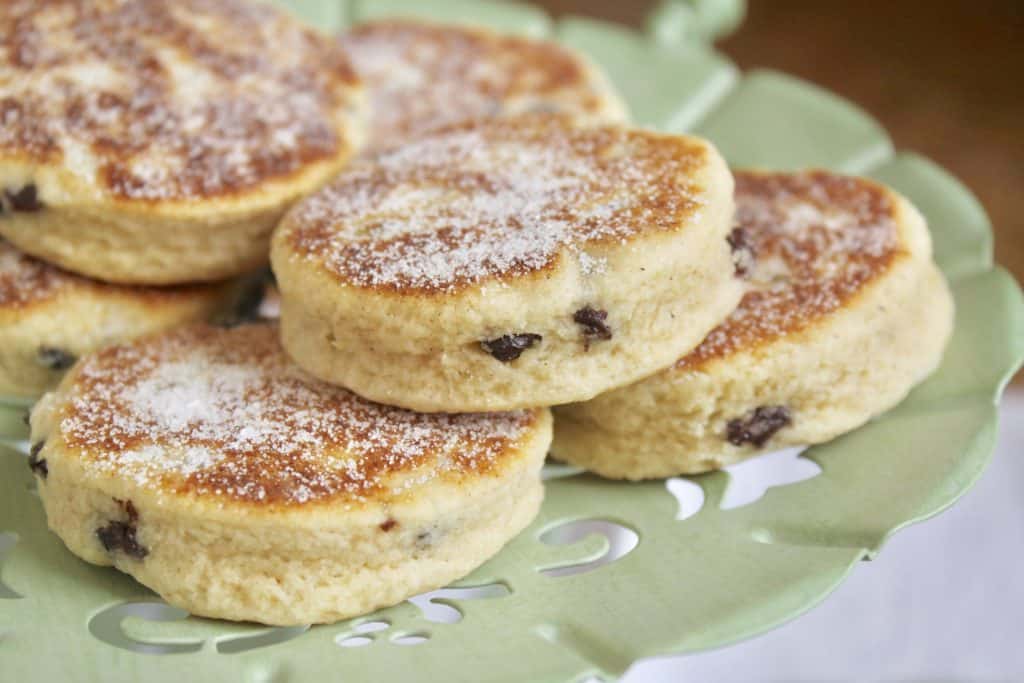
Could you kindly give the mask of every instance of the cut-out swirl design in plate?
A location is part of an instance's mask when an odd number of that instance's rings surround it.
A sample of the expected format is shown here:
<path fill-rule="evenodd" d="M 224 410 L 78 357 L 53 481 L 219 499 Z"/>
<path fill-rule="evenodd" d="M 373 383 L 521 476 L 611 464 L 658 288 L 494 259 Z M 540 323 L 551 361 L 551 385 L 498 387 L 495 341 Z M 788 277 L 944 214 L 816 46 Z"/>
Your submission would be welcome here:
<path fill-rule="evenodd" d="M 702 42 L 669 44 L 673 38 L 732 23 L 737 15 L 703 16 L 702 11 L 735 11 L 737 2 L 678 1 L 661 9 L 651 28 L 657 39 L 604 23 L 572 17 L 553 20 L 529 5 L 479 0 L 289 0 L 288 4 L 329 30 L 365 16 L 398 13 L 477 22 L 535 36 L 552 36 L 588 53 L 615 79 L 641 124 L 708 135 L 733 164 L 793 168 L 813 165 L 874 176 L 906 194 L 925 214 L 933 231 L 936 259 L 952 284 L 958 312 L 954 337 L 938 372 L 889 413 L 829 444 L 754 460 L 722 472 L 661 482 L 609 482 L 563 467 L 549 467 L 545 504 L 536 522 L 489 562 L 458 584 L 346 623 L 294 631 L 184 617 L 124 575 L 78 561 L 49 533 L 22 454 L 0 449 L 0 678 L 7 680 L 137 680 L 177 683 L 185 674 L 192 683 L 367 680 L 534 681 L 562 682 L 614 678 L 638 658 L 718 647 L 758 634 L 811 608 L 837 586 L 861 559 L 878 553 L 892 532 L 943 510 L 967 490 L 983 470 L 993 449 L 997 397 L 1024 354 L 1024 306 L 1017 284 L 992 262 L 990 225 L 974 197 L 940 168 L 917 155 L 894 152 L 886 132 L 861 110 L 829 93 L 782 74 L 762 71 L 744 74 Z"/>

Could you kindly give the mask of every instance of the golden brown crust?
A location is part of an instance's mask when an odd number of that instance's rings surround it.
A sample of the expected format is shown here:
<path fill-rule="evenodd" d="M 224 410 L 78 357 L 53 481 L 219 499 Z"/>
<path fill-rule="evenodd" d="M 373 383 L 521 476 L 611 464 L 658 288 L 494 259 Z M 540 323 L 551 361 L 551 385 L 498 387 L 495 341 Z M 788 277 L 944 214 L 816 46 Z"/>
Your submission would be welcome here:
<path fill-rule="evenodd" d="M 55 299 L 68 291 L 91 292 L 97 295 L 130 296 L 136 303 L 158 305 L 166 302 L 191 298 L 206 292 L 210 293 L 222 289 L 222 285 L 188 285 L 164 287 L 151 287 L 111 285 L 74 274 L 23 253 L 4 240 L 0 240 L 0 311 L 20 311 Z"/>
<path fill-rule="evenodd" d="M 677 369 L 693 369 L 707 362 L 743 350 L 748 351 L 789 334 L 796 333 L 847 304 L 867 285 L 884 276 L 898 258 L 908 255 L 898 239 L 895 198 L 882 186 L 867 180 L 816 170 L 796 173 L 735 172 L 738 240 L 753 252 L 754 263 L 749 272 L 750 286 L 736 311 L 704 340 L 700 346 L 677 362 Z"/>
<path fill-rule="evenodd" d="M 281 349 L 276 325 L 267 324 L 224 329 L 198 325 L 103 350 L 77 365 L 62 387 L 66 399 L 57 418 L 64 448 L 76 452 L 84 466 L 102 476 L 133 477 L 139 485 L 167 492 L 253 505 L 281 507 L 326 502 L 363 503 L 390 499 L 436 478 L 452 481 L 500 473 L 509 461 L 519 456 L 522 441 L 539 423 L 541 411 L 456 415 L 415 413 L 366 401 L 343 389 L 314 380 L 290 363 Z"/>
<path fill-rule="evenodd" d="M 345 109 L 357 80 L 343 52 L 333 42 L 271 7 L 239 0 L 5 0 L 0 7 L 0 160 L 63 166 L 114 199 L 152 202 L 201 199 L 241 194 L 271 180 L 289 179 L 312 163 L 335 158 L 351 145 L 338 130 L 339 113 Z"/>
<path fill-rule="evenodd" d="M 553 42 L 499 34 L 480 28 L 434 24 L 409 20 L 386 20 L 358 25 L 338 38 L 367 87 L 372 111 L 370 137 L 372 147 L 391 147 L 434 129 L 469 119 L 533 110 L 566 111 L 597 118 L 608 115 L 610 109 L 619 112 L 617 101 L 591 66 L 565 48 Z"/>
<path fill-rule="evenodd" d="M 428 134 L 403 147 L 354 164 L 326 188 L 300 203 L 284 220 L 279 238 L 295 255 L 316 262 L 343 284 L 399 294 L 452 293 L 492 281 L 504 282 L 535 275 L 554 266 L 561 254 L 595 243 L 625 243 L 639 236 L 680 231 L 703 209 L 706 192 L 700 180 L 709 162 L 709 148 L 700 140 L 618 127 L 579 127 L 568 117 L 535 114 L 459 124 Z"/>

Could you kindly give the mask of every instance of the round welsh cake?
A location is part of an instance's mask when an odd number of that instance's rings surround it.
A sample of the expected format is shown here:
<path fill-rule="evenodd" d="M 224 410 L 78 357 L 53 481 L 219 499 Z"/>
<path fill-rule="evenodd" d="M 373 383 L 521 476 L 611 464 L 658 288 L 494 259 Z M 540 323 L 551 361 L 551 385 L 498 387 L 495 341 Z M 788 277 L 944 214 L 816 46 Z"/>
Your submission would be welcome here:
<path fill-rule="evenodd" d="M 536 516 L 543 494 L 540 473 L 552 432 L 548 410 L 456 415 L 424 415 L 375 404 L 312 378 L 286 360 L 273 323 L 231 328 L 189 327 L 104 350 L 76 364 L 55 393 L 47 394 L 32 412 L 31 467 L 36 474 L 49 525 L 73 553 L 94 564 L 112 565 L 159 593 L 167 602 L 202 616 L 284 625 L 335 621 L 386 606 L 458 579 L 493 555 Z"/>
<path fill-rule="evenodd" d="M 937 368 L 953 325 L 953 303 L 947 284 L 932 260 L 930 236 L 922 216 L 907 200 L 875 182 L 818 171 L 792 174 L 736 172 L 737 229 L 731 235 L 738 270 L 748 278 L 748 288 L 738 308 L 695 349 L 666 370 L 633 385 L 557 410 L 553 455 L 611 478 L 642 479 L 717 469 L 766 450 L 826 441 L 857 427 L 901 401 L 912 387 Z"/>
<path fill-rule="evenodd" d="M 625 121 L 629 114 L 604 74 L 585 57 L 553 42 L 499 34 L 484 28 L 437 24 L 408 20 L 386 20 L 359 24 L 340 37 L 340 42 L 367 89 L 369 106 L 368 149 L 380 149 L 396 146 L 436 128 L 466 120 L 535 111 L 564 112 L 583 120 L 608 123 Z"/>
<path fill-rule="evenodd" d="M 737 305 L 741 292 L 727 241 L 733 210 L 731 175 L 713 146 L 699 139 L 610 126 L 578 127 L 567 117 L 534 114 L 458 124 L 352 165 L 323 190 L 295 206 L 275 233 L 270 256 L 280 289 L 283 344 L 290 357 L 312 374 L 376 401 L 422 411 L 504 410 L 577 401 L 634 381 L 667 366 L 693 347 Z"/>
<path fill-rule="evenodd" d="M 225 284 L 155 287 L 112 285 L 78 276 L 24 254 L 0 238 L 0 395 L 34 398 L 56 386 L 64 372 L 81 356 L 108 344 L 122 341 L 182 324 L 208 319 L 228 308 L 233 297 L 232 286 Z"/>
<path fill-rule="evenodd" d="M 182 0 L 174 2 L 139 0 L 6 0 L 0 4 L 0 160 L 0 233 L 24 251 L 82 274 L 116 283 L 157 284 L 217 280 L 244 273 L 265 262 L 271 230 L 294 199 L 317 188 L 347 160 L 360 138 L 361 86 L 339 45 L 282 12 L 246 0 Z"/>

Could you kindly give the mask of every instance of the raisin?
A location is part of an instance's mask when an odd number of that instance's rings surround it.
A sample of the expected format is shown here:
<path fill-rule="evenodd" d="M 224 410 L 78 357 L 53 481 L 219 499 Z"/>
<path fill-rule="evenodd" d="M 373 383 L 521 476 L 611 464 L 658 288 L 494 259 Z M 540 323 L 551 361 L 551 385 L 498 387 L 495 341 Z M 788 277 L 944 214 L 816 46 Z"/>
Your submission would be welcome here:
<path fill-rule="evenodd" d="M 761 406 L 741 417 L 729 421 L 727 425 L 727 441 L 736 446 L 741 446 L 747 444 L 752 444 L 757 447 L 762 447 L 780 430 L 793 422 L 790 410 L 784 406 Z"/>
<path fill-rule="evenodd" d="M 46 460 L 38 457 L 45 443 L 43 440 L 32 445 L 29 455 L 28 462 L 30 470 L 44 479 L 48 477 L 48 466 Z"/>
<path fill-rule="evenodd" d="M 735 274 L 740 277 L 747 277 L 753 269 L 756 257 L 756 253 L 748 231 L 742 227 L 736 227 L 730 233 L 726 239 L 732 251 Z"/>
<path fill-rule="evenodd" d="M 40 365 L 52 370 L 66 370 L 72 366 L 77 360 L 76 356 L 62 349 L 43 346 L 38 349 L 37 354 L 37 360 Z"/>
<path fill-rule="evenodd" d="M 131 501 L 123 501 L 115 499 L 118 504 L 126 513 L 130 522 L 135 523 L 138 519 L 138 512 Z"/>
<path fill-rule="evenodd" d="M 137 529 L 138 513 L 131 501 L 117 501 L 128 517 L 127 521 L 114 520 L 96 530 L 97 536 L 106 551 L 112 553 L 118 551 L 123 552 L 130 557 L 140 560 L 146 557 L 149 553 L 148 549 L 141 545 L 137 539 Z"/>
<path fill-rule="evenodd" d="M 136 540 L 136 525 L 127 522 L 117 521 L 111 521 L 104 527 L 99 528 L 96 533 L 105 550 L 109 552 L 121 551 L 129 556 L 140 560 L 146 557 L 149 551 Z"/>
<path fill-rule="evenodd" d="M 37 187 L 33 184 L 29 184 L 17 191 L 13 192 L 9 190 L 5 191 L 6 203 L 12 211 L 19 212 L 34 212 L 42 210 L 43 205 L 39 200 L 37 194 Z"/>
<path fill-rule="evenodd" d="M 492 340 L 480 342 L 482 349 L 501 362 L 510 362 L 519 358 L 524 351 L 542 341 L 542 335 L 532 333 L 509 334 Z"/>
<path fill-rule="evenodd" d="M 607 311 L 594 308 L 588 305 L 574 312 L 573 320 L 583 328 L 582 332 L 584 339 L 585 349 L 589 350 L 590 344 L 595 341 L 609 340 L 613 337 L 611 329 L 607 323 Z"/>
<path fill-rule="evenodd" d="M 394 518 L 389 518 L 379 525 L 379 528 L 384 532 L 388 532 L 395 528 L 399 524 Z"/>

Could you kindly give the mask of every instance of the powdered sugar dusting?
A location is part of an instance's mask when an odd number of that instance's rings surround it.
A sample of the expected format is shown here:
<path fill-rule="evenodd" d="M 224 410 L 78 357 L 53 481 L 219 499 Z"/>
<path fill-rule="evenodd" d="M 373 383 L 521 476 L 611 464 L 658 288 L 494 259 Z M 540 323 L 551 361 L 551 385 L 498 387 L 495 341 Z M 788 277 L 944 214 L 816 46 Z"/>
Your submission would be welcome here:
<path fill-rule="evenodd" d="M 372 111 L 370 137 L 370 148 L 391 147 L 448 124 L 470 119 L 535 110 L 572 112 L 591 117 L 611 116 L 608 103 L 602 95 L 603 84 L 598 84 L 578 58 L 556 43 L 495 34 L 474 28 L 436 25 L 407 21 L 384 21 L 359 25 L 340 37 L 340 42 L 367 86 Z"/>
<path fill-rule="evenodd" d="M 748 290 L 737 309 L 724 323 L 710 333 L 700 346 L 678 362 L 677 368 L 692 368 L 711 358 L 720 357 L 799 330 L 812 321 L 837 310 L 867 284 L 884 273 L 899 252 L 894 207 L 888 193 L 869 181 L 817 171 L 792 174 L 735 173 L 737 222 L 754 246 L 755 262 L 749 277 Z"/>
<path fill-rule="evenodd" d="M 227 499 L 288 505 L 338 498 L 353 500 L 395 494 L 441 477 L 471 476 L 489 472 L 512 454 L 535 423 L 537 413 L 529 411 L 489 414 L 420 414 L 368 402 L 347 391 L 316 381 L 291 364 L 280 348 L 276 324 L 262 324 L 230 329 L 196 327 L 105 350 L 89 359 L 79 370 L 59 426 L 66 443 L 83 450 L 84 462 L 99 471 L 133 478 L 139 484 Z"/>
<path fill-rule="evenodd" d="M 588 242 L 623 242 L 641 233 L 682 230 L 704 206 L 707 194 L 694 177 L 706 162 L 706 147 L 692 139 L 609 127 L 579 128 L 563 117 L 535 115 L 464 124 L 446 129 L 354 165 L 329 186 L 299 205 L 284 222 L 292 245 L 303 257 L 320 262 L 342 281 L 359 286 L 388 288 L 403 291 L 453 291 L 493 278 L 509 278 L 550 267 L 561 251 L 580 252 Z"/>
<path fill-rule="evenodd" d="M 0 154 L 23 156 L 37 162 L 62 162 L 68 171 L 118 197 L 152 200 L 214 196 L 248 189 L 267 179 L 288 176 L 312 162 L 333 157 L 352 143 L 337 123 L 351 104 L 356 77 L 340 47 L 273 8 L 240 0 L 180 0 L 172 3 L 143 0 L 4 0 L 0 10 Z"/>
<path fill-rule="evenodd" d="M 9 307 L 16 307 L 50 298 L 76 279 L 76 277 L 20 252 L 8 243 L 0 239 L 0 306 Z"/>
<path fill-rule="evenodd" d="M 189 446 L 179 449 L 171 450 L 152 444 L 147 444 L 135 450 L 130 450 L 120 454 L 120 462 L 136 472 L 136 477 L 145 480 L 154 469 L 172 471 L 184 476 L 193 474 L 201 470 L 215 465 L 225 458 L 223 454 L 204 446 Z"/>
<path fill-rule="evenodd" d="M 594 257 L 581 250 L 578 255 L 581 272 L 586 276 L 605 273 L 607 265 L 607 260 L 602 257 Z"/>

